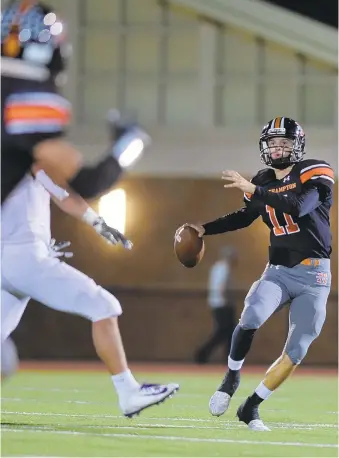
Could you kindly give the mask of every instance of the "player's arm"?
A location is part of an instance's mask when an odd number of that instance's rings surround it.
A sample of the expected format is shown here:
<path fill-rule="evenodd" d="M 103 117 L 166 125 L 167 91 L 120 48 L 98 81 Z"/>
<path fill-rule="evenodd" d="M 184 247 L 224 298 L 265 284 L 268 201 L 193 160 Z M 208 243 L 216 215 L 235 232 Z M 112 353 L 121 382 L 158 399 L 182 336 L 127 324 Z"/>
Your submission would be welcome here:
<path fill-rule="evenodd" d="M 14 93 L 6 99 L 3 112 L 4 126 L 8 135 L 11 139 L 14 147 L 29 152 L 33 159 L 52 179 L 56 183 L 63 188 L 69 185 L 84 198 L 94 198 L 111 188 L 121 175 L 124 169 L 133 163 L 140 156 L 144 149 L 150 142 L 150 137 L 140 128 L 135 124 L 121 120 L 117 112 L 112 111 L 108 120 L 109 124 L 111 145 L 107 155 L 101 162 L 91 167 L 83 167 L 83 158 L 81 152 L 63 139 L 70 121 L 70 104 L 62 97 L 56 94 L 47 92 Z"/>
<path fill-rule="evenodd" d="M 301 217 L 310 213 L 320 206 L 322 202 L 319 190 L 316 185 L 305 186 L 300 193 L 295 195 L 285 196 L 282 194 L 268 192 L 264 188 L 257 186 L 253 196 L 253 198 L 262 202 L 265 204 L 270 206 L 277 210 L 293 216 Z"/>
<path fill-rule="evenodd" d="M 133 244 L 128 240 L 117 230 L 107 225 L 104 219 L 97 214 L 87 203 L 82 197 L 71 190 L 66 190 L 57 185 L 46 173 L 44 170 L 38 170 L 36 165 L 31 169 L 36 179 L 49 193 L 54 203 L 65 213 L 69 215 L 85 222 L 94 228 L 97 233 L 106 239 L 110 243 L 114 245 L 120 243 L 126 248 L 131 249 Z"/>
<path fill-rule="evenodd" d="M 258 200 L 278 210 L 293 216 L 301 217 L 310 213 L 320 206 L 332 191 L 332 189 L 334 182 L 334 171 L 329 167 L 314 167 L 314 168 L 300 175 L 300 178 L 302 185 L 301 193 L 284 196 L 283 193 L 272 193 L 257 185 L 253 196 L 253 200 Z"/>
<path fill-rule="evenodd" d="M 245 206 L 238 210 L 232 213 L 223 216 L 215 220 L 211 221 L 199 226 L 197 229 L 200 236 L 205 235 L 214 235 L 237 230 L 247 227 L 253 223 L 260 215 L 255 204 L 252 200 L 250 194 L 244 193 L 244 200 Z M 256 182 L 257 178 L 255 176 L 250 182 Z"/>
<path fill-rule="evenodd" d="M 41 168 L 45 170 L 52 179 L 61 186 L 65 187 L 69 186 L 81 196 L 86 199 L 96 198 L 103 193 L 109 190 L 120 177 L 125 168 L 129 167 L 142 153 L 145 147 L 149 145 L 150 141 L 150 137 L 141 129 L 134 125 L 132 126 L 127 124 L 118 126 L 111 124 L 112 138 L 112 147 L 104 159 L 94 166 L 82 166 L 81 161 L 82 157 L 78 150 L 67 142 L 61 139 L 54 139 L 46 140 L 36 145 L 33 151 L 34 158 Z"/>
<path fill-rule="evenodd" d="M 142 154 L 145 148 L 149 146 L 151 142 L 150 136 L 140 127 L 134 123 L 124 121 L 120 119 L 120 114 L 112 110 L 109 114 L 108 122 L 109 126 L 110 138 L 112 146 L 106 157 L 100 162 L 94 166 L 82 167 L 69 183 L 72 188 L 83 197 L 88 199 L 99 196 L 101 194 L 108 191 L 120 177 L 124 170 L 132 165 Z"/>
<path fill-rule="evenodd" d="M 103 192 L 107 191 L 120 177 L 123 170 L 118 161 L 113 155 L 109 155 L 101 162 L 91 167 L 83 166 L 82 154 L 72 145 L 61 138 L 59 138 L 41 141 L 33 148 L 33 158 L 38 167 L 44 170 L 53 181 L 63 188 L 68 188 L 69 186 L 81 196 L 88 199 L 97 197 Z"/>
<path fill-rule="evenodd" d="M 208 222 L 202 225 L 205 231 L 203 235 L 213 235 L 233 231 L 240 229 L 245 228 L 252 224 L 259 216 L 259 212 L 251 205 L 247 205 L 235 212 L 228 214 L 217 219 L 213 221 Z"/>

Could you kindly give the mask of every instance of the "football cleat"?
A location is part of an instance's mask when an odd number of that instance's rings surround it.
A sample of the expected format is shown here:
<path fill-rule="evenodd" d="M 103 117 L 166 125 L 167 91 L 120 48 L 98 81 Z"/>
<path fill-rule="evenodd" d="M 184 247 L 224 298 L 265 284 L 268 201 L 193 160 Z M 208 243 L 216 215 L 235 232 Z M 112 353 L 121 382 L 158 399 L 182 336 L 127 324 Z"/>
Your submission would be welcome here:
<path fill-rule="evenodd" d="M 235 392 L 238 388 L 240 383 L 240 371 L 235 371 L 229 370 L 225 376 L 220 386 L 216 392 L 211 396 L 209 403 L 209 407 L 210 413 L 214 416 L 220 416 L 224 414 L 227 410 L 229 406 L 232 397 Z"/>
<path fill-rule="evenodd" d="M 209 404 L 209 409 L 210 413 L 214 416 L 220 416 L 224 414 L 227 410 L 229 406 L 231 400 L 231 396 L 226 393 L 220 391 L 216 391 L 212 396 L 210 399 Z"/>
<path fill-rule="evenodd" d="M 171 383 L 166 385 L 152 384 L 143 384 L 138 389 L 134 390 L 127 396 L 119 400 L 119 404 L 123 414 L 127 417 L 131 418 L 139 414 L 145 409 L 154 405 L 157 405 L 172 397 L 179 389 L 179 385 L 175 383 Z"/>
<path fill-rule="evenodd" d="M 250 404 L 248 397 L 240 406 L 237 411 L 237 415 L 238 419 L 248 425 L 248 428 L 255 431 L 270 431 L 270 429 L 264 424 L 260 418 L 259 413 L 259 406 Z"/>

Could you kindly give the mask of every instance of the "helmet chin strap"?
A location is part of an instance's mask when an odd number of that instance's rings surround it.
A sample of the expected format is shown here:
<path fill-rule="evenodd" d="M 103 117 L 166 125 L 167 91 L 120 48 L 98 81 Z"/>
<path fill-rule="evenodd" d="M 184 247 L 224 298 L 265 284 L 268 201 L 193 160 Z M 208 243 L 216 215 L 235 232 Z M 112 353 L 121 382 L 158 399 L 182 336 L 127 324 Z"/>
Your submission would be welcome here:
<path fill-rule="evenodd" d="M 291 151 L 287 156 L 282 156 L 281 158 L 274 160 L 271 157 L 271 166 L 275 169 L 280 170 L 284 170 L 291 166 L 291 153 L 292 155 Z"/>
<path fill-rule="evenodd" d="M 288 168 L 292 165 L 294 165 L 290 163 L 286 164 L 280 163 L 282 164 L 272 164 L 272 168 L 279 170 L 284 170 Z"/>

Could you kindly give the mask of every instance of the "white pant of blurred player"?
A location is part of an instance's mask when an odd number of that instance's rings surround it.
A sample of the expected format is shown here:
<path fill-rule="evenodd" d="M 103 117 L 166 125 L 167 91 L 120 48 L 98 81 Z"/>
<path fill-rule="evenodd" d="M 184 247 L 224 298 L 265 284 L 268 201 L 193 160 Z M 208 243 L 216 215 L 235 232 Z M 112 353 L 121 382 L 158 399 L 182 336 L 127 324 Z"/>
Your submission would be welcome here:
<path fill-rule="evenodd" d="M 19 360 L 17 351 L 16 346 L 12 339 L 9 337 L 2 342 L 1 343 L 1 381 L 11 376 L 18 370 Z"/>
<path fill-rule="evenodd" d="M 9 376 L 9 370 L 4 373 L 5 363 L 7 367 L 16 367 L 17 355 L 11 349 L 14 344 L 6 343 L 8 338 L 18 325 L 29 301 L 32 298 L 55 310 L 82 316 L 93 322 L 115 316 L 119 316 L 122 312 L 119 301 L 111 294 L 99 286 L 91 279 L 82 273 L 53 256 L 47 246 L 42 242 L 38 242 L 19 245 L 13 244 L 2 244 L 1 295 L 1 343 L 2 361 L 1 368 L 2 376 Z M 13 363 L 8 362 L 13 356 Z"/>
<path fill-rule="evenodd" d="M 96 322 L 121 315 L 122 311 L 119 301 L 111 294 L 98 285 L 87 276 L 51 255 L 48 246 L 43 242 L 35 242 L 26 244 L 2 244 L 1 295 L 1 326 L 2 380 L 15 372 L 18 360 L 14 344 L 8 338 L 18 325 L 30 299 L 34 299 L 55 310 L 79 315 L 91 321 Z M 134 389 L 126 389 L 121 385 L 126 382 L 118 375 L 111 377 L 119 377 L 115 381 L 115 387 L 119 386 L 119 405 L 125 416 L 131 417 L 148 407 L 160 403 L 177 391 L 179 385 L 175 384 L 160 385 L 156 384 L 147 384 L 139 385 L 131 375 L 129 375 Z"/>
<path fill-rule="evenodd" d="M 50 208 L 50 192 L 45 187 L 47 178 L 48 187 L 53 186 L 58 188 L 64 196 L 65 191 L 55 185 L 45 173 L 44 183 L 27 175 L 1 208 L 1 342 L 6 350 L 7 339 L 18 325 L 30 298 L 56 310 L 81 316 L 92 322 L 92 340 L 98 355 L 105 364 L 111 376 L 119 401 L 120 408 L 125 416 L 132 417 L 147 408 L 159 403 L 172 396 L 179 388 L 178 384 L 139 384 L 128 367 L 118 325 L 117 318 L 122 312 L 119 301 L 111 294 L 99 286 L 91 279 L 82 273 L 57 259 L 58 254 L 51 253 Z M 85 201 L 80 204 L 81 210 L 79 215 L 78 200 L 67 195 L 66 199 L 71 207 L 61 205 L 62 211 L 79 217 L 90 210 Z M 18 361 L 13 359 L 13 368 Z M 8 359 L 13 354 L 7 353 Z M 85 212 L 84 203 L 87 208 Z"/>
<path fill-rule="evenodd" d="M 35 242 L 26 244 L 2 244 L 1 295 L 1 341 L 3 362 L 6 362 L 7 369 L 2 365 L 2 380 L 12 374 L 16 369 L 18 362 L 15 347 L 8 339 L 10 335 L 18 325 L 28 303 L 31 298 L 55 310 L 78 315 L 88 319 L 93 323 L 121 315 L 122 311 L 119 301 L 111 294 L 85 275 L 51 255 L 48 246 L 43 242 Z M 126 378 L 125 372 L 123 380 L 120 375 L 115 375 L 115 386 L 118 393 L 120 407 L 125 416 L 132 417 L 146 408 L 164 401 L 178 390 L 179 386 L 172 383 L 166 385 L 150 384 L 139 385 L 132 375 L 127 375 L 130 379 L 129 385 L 133 385 L 133 389 L 124 387 Z"/>

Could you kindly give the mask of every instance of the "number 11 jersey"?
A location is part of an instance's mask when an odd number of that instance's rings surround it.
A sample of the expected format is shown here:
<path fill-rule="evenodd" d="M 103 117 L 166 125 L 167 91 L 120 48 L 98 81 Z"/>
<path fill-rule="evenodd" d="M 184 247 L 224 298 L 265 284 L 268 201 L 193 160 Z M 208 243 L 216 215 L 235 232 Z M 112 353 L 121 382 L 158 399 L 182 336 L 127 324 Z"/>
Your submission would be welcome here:
<path fill-rule="evenodd" d="M 274 171 L 270 169 L 262 170 L 252 179 L 252 183 L 263 188 L 264 192 L 277 193 L 283 196 L 287 199 L 302 193 L 312 188 L 317 188 L 319 195 L 319 201 L 315 209 L 305 214 L 293 215 L 288 214 L 281 210 L 277 204 L 274 208 L 249 194 L 244 194 L 244 200 L 247 208 L 250 212 L 262 217 L 263 221 L 270 228 L 270 236 L 269 259 L 271 264 L 292 267 L 307 258 L 329 258 L 332 250 L 331 245 L 330 213 L 333 197 L 334 173 L 329 164 L 324 161 L 309 159 L 295 164 L 290 173 L 280 180 L 276 179 Z"/>

